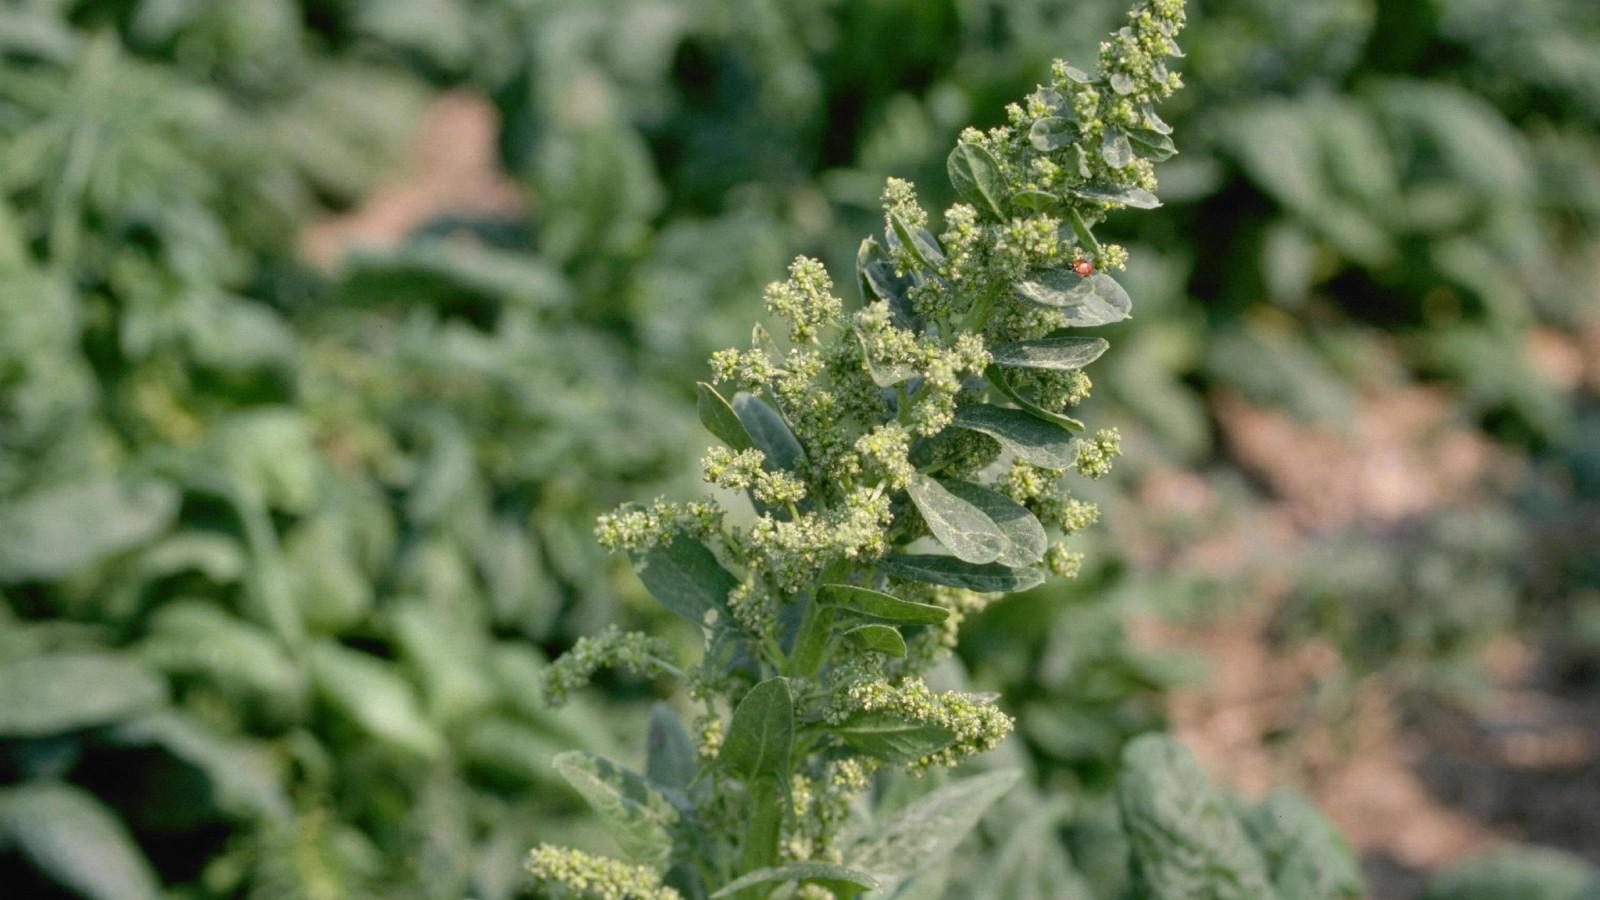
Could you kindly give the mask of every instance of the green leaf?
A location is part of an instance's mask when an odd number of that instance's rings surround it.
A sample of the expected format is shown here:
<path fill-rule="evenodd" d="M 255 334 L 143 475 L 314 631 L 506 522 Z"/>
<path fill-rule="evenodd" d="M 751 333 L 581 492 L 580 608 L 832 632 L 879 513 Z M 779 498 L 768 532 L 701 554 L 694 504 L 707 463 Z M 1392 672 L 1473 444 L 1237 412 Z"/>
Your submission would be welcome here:
<path fill-rule="evenodd" d="M 1302 900 L 1356 900 L 1366 895 L 1360 868 L 1348 845 L 1332 824 L 1307 800 L 1293 791 L 1278 789 L 1243 817 L 1247 833 L 1265 858 L 1275 886 L 1282 897 Z"/>
<path fill-rule="evenodd" d="M 169 483 L 127 484 L 115 478 L 105 477 L 36 490 L 0 505 L 0 583 L 56 579 L 97 564 L 154 539 L 170 527 L 178 510 L 179 493 Z"/>
<path fill-rule="evenodd" d="M 1015 368 L 1067 371 L 1079 370 L 1094 362 L 1105 353 L 1110 344 L 1103 338 L 1071 335 L 1057 332 L 1035 340 L 997 343 L 989 346 L 994 364 Z"/>
<path fill-rule="evenodd" d="M 1485 854 L 1448 867 L 1429 879 L 1422 900 L 1591 900 L 1600 894 L 1600 869 L 1580 858 L 1568 853 L 1540 847 L 1510 847 Z"/>
<path fill-rule="evenodd" d="M 1045 409 L 1012 385 L 1004 370 L 992 365 L 985 370 L 985 376 L 994 387 L 1023 410 L 1034 417 L 1073 431 L 1082 432 L 1086 427 L 1083 422 L 1071 417 Z"/>
<path fill-rule="evenodd" d="M 1007 450 L 1026 461 L 1045 468 L 1061 470 L 1068 469 L 1076 462 L 1077 452 L 1071 433 L 1061 427 L 1045 422 L 1026 412 L 990 405 L 977 404 L 958 408 L 953 423 L 955 427 L 987 434 L 995 439 Z"/>
<path fill-rule="evenodd" d="M 750 690 L 737 706 L 718 758 L 720 765 L 748 780 L 760 777 L 771 777 L 786 782 L 789 773 L 794 731 L 794 703 L 787 680 L 779 676 L 763 681 Z"/>
<path fill-rule="evenodd" d="M 663 865 L 671 858 L 673 846 L 672 832 L 680 818 L 678 811 L 665 796 L 651 786 L 643 777 L 600 756 L 582 751 L 570 751 L 558 755 L 553 762 L 554 768 L 590 805 L 607 826 L 607 830 L 624 854 L 634 862 L 657 866 Z"/>
<path fill-rule="evenodd" d="M 72 730 L 99 726 L 142 713 L 163 704 L 166 696 L 165 680 L 131 658 L 107 652 L 64 652 L 0 662 L 0 736 L 15 738 L 38 737 Z"/>
<path fill-rule="evenodd" d="M 904 600 L 885 593 L 857 586 L 841 584 L 826 584 L 820 589 L 818 597 L 822 603 L 863 616 L 890 623 L 911 624 L 937 624 L 948 618 L 949 611 L 939 606 Z"/>
<path fill-rule="evenodd" d="M 920 473 L 913 473 L 907 484 L 907 492 L 934 536 L 959 559 L 974 563 L 993 562 L 1007 548 L 1008 542 L 1004 534 L 980 509 L 950 492 L 938 481 Z"/>
<path fill-rule="evenodd" d="M 234 702 L 253 705 L 272 716 L 297 716 L 307 695 L 308 681 L 303 668 L 288 654 L 272 633 L 206 602 L 178 600 L 164 604 L 151 619 L 148 637 L 139 648 L 139 655 L 164 672 L 201 677 Z"/>
<path fill-rule="evenodd" d="M 1113 169 L 1121 169 L 1131 164 L 1134 158 L 1132 146 L 1127 133 L 1120 128 L 1110 126 L 1103 129 L 1100 151 L 1102 159 Z"/>
<path fill-rule="evenodd" d="M 1015 294 L 1025 300 L 1044 306 L 1060 309 L 1072 327 L 1093 327 L 1122 321 L 1131 315 L 1132 303 L 1126 292 L 1114 279 L 1102 272 L 1083 277 L 1068 269 L 1053 269 L 1015 284 Z"/>
<path fill-rule="evenodd" d="M 818 861 L 791 862 L 781 866 L 760 869 L 746 874 L 728 883 L 711 895 L 711 900 L 721 900 L 732 896 L 745 889 L 763 884 L 804 883 L 815 883 L 832 891 L 841 892 L 853 888 L 872 890 L 878 886 L 878 882 L 870 874 L 836 864 Z"/>
<path fill-rule="evenodd" d="M 163 894 L 156 875 L 124 825 L 92 795 L 72 785 L 55 782 L 38 782 L 0 791 L 0 848 L 16 847 L 37 869 L 59 884 L 89 900 L 158 900 Z"/>
<path fill-rule="evenodd" d="M 1007 540 L 1007 544 L 995 562 L 1006 566 L 1021 567 L 1032 565 L 1042 557 L 1048 545 L 1047 536 L 1041 523 L 1028 509 L 1003 495 L 971 482 L 951 480 L 942 483 L 948 491 L 982 511 L 1000 530 Z"/>
<path fill-rule="evenodd" d="M 904 554 L 887 557 L 879 566 L 880 571 L 894 578 L 964 588 L 984 593 L 1016 592 L 1030 589 L 1044 583 L 1044 574 L 1040 570 L 1028 568 L 1014 568 L 996 563 L 970 564 L 949 556 L 929 554 Z"/>
<path fill-rule="evenodd" d="M 648 735 L 646 773 L 651 782 L 672 788 L 686 789 L 695 777 L 698 767 L 698 754 L 692 739 L 678 714 L 669 705 L 658 703 L 652 707 Z"/>
<path fill-rule="evenodd" d="M 720 565 L 711 550 L 695 539 L 680 534 L 635 557 L 634 566 L 639 578 L 653 597 L 669 610 L 696 624 L 703 624 L 707 611 L 724 608 L 729 593 L 738 581 Z"/>
<path fill-rule="evenodd" d="M 1001 770 L 956 780 L 907 805 L 891 819 L 872 831 L 872 836 L 860 842 L 844 855 L 851 865 L 886 881 L 904 879 L 944 859 L 961 843 L 991 805 L 1013 787 L 1021 776 L 1017 770 Z"/>
<path fill-rule="evenodd" d="M 1057 195 L 1048 191 L 1033 189 L 1025 189 L 1015 192 L 1011 197 L 1011 202 L 1016 205 L 1035 212 L 1054 213 L 1058 210 L 1061 204 L 1061 198 Z"/>
<path fill-rule="evenodd" d="M 899 658 L 906 656 L 907 648 L 904 638 L 896 628 L 883 624 L 872 623 L 858 626 L 844 632 L 843 637 L 857 646 L 868 650 Z"/>
<path fill-rule="evenodd" d="M 1171 158 L 1179 153 L 1170 135 L 1147 129 L 1139 129 L 1129 132 L 1128 136 L 1135 151 L 1141 156 L 1155 162 L 1161 162 Z"/>
<path fill-rule="evenodd" d="M 1141 187 L 1091 183 L 1071 186 L 1067 188 L 1068 192 L 1081 199 L 1098 202 L 1111 203 L 1138 209 L 1153 209 L 1161 206 L 1160 200 L 1151 192 Z"/>
<path fill-rule="evenodd" d="M 863 240 L 858 250 L 857 263 L 857 275 L 862 291 L 863 303 L 870 303 L 879 300 L 888 304 L 899 324 L 908 325 L 916 319 L 908 295 L 911 284 L 911 279 L 896 273 L 894 264 L 888 259 L 876 239 L 869 237 Z"/>
<path fill-rule="evenodd" d="M 735 394 L 732 403 L 733 408 L 754 446 L 762 451 L 769 466 L 788 471 L 797 471 L 804 460 L 804 450 L 792 431 L 779 413 L 763 400 L 750 393 L 741 391 Z"/>
<path fill-rule="evenodd" d="M 933 235 L 924 228 L 910 229 L 898 215 L 890 215 L 891 230 L 885 234 L 892 250 L 904 247 L 914 259 L 930 272 L 935 272 L 945 264 L 947 260 Z"/>
<path fill-rule="evenodd" d="M 711 434 L 736 451 L 748 449 L 754 446 L 742 422 L 726 399 L 713 386 L 700 381 L 697 385 L 697 409 L 701 423 Z"/>
<path fill-rule="evenodd" d="M 994 221 L 1004 221 L 1006 217 L 1000 201 L 1005 194 L 1005 186 L 999 164 L 988 150 L 976 144 L 961 141 L 947 158 L 947 173 L 958 194 L 967 202 Z"/>
<path fill-rule="evenodd" d="M 326 640 L 312 648 L 310 658 L 314 681 L 320 695 L 352 723 L 372 736 L 395 747 L 425 758 L 435 758 L 444 748 L 443 736 L 421 713 L 412 686 L 402 679 L 390 665 L 377 658 Z"/>
<path fill-rule="evenodd" d="M 1035 120 L 1029 131 L 1029 140 L 1033 147 L 1042 152 L 1060 149 L 1076 142 L 1080 139 L 1080 133 L 1077 127 L 1071 120 L 1060 117 L 1046 117 Z"/>
<path fill-rule="evenodd" d="M 1123 750 L 1123 770 L 1117 781 L 1117 796 L 1144 890 L 1140 895 L 1163 900 L 1198 897 L 1220 900 L 1270 900 L 1278 895 L 1268 880 L 1265 862 L 1246 836 L 1239 821 L 1187 750 L 1167 734 L 1149 733 L 1134 740 Z"/>
<path fill-rule="evenodd" d="M 955 740 L 955 734 L 943 726 L 906 719 L 892 712 L 856 712 L 839 724 L 830 726 L 827 732 L 842 740 L 853 749 L 882 760 L 897 763 L 907 763 L 945 748 Z"/>

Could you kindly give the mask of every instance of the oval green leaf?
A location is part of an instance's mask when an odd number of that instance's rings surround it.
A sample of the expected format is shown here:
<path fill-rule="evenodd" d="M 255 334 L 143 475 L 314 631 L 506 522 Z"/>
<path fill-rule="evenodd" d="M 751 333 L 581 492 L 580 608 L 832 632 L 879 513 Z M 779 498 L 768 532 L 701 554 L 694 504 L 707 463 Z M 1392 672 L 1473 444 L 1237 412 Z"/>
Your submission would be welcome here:
<path fill-rule="evenodd" d="M 988 150 L 976 144 L 961 141 L 947 158 L 947 173 L 958 194 L 981 213 L 994 221 L 1005 221 L 1005 216 L 1000 200 L 1005 194 L 1005 187 L 999 164 Z"/>
<path fill-rule="evenodd" d="M 1119 128 L 1113 127 L 1107 127 L 1103 132 L 1100 150 L 1101 156 L 1108 166 L 1114 169 L 1120 169 L 1132 164 L 1134 157 L 1133 148 L 1126 132 Z"/>
<path fill-rule="evenodd" d="M 885 593 L 858 586 L 841 584 L 823 585 L 818 594 L 819 600 L 824 604 L 866 617 L 884 622 L 904 624 L 937 624 L 948 618 L 949 611 L 942 607 L 904 600 Z"/>
<path fill-rule="evenodd" d="M 879 570 L 889 576 L 909 581 L 916 581 L 969 589 L 984 593 L 1017 592 L 1035 587 L 1044 582 L 1044 574 L 1038 569 L 1009 567 L 997 563 L 970 564 L 949 556 L 925 554 L 907 554 L 887 557 L 880 565 Z"/>
<path fill-rule="evenodd" d="M 774 467 L 788 471 L 796 471 L 805 459 L 802 446 L 780 414 L 762 399 L 750 393 L 741 391 L 735 394 L 731 405 L 754 447 L 762 451 L 768 464 Z"/>
<path fill-rule="evenodd" d="M 1104 273 L 1096 273 L 1084 278 L 1067 269 L 1054 269 L 1017 283 L 1014 288 L 1016 295 L 1032 303 L 1059 309 L 1066 315 L 1069 326 L 1090 327 L 1109 324 L 1124 320 L 1131 315 L 1132 302 L 1125 290 L 1113 279 Z"/>
<path fill-rule="evenodd" d="M 587 802 L 608 827 L 608 831 L 626 857 L 635 862 L 659 866 L 670 860 L 672 850 L 672 831 L 679 821 L 679 812 L 665 796 L 650 785 L 644 777 L 595 754 L 579 751 L 570 751 L 558 755 L 553 762 L 554 768 Z"/>
<path fill-rule="evenodd" d="M 1070 193 L 1082 199 L 1116 204 L 1139 209 L 1153 209 L 1161 206 L 1159 199 L 1148 190 L 1135 186 L 1123 186 L 1108 184 L 1082 184 L 1067 188 Z"/>
<path fill-rule="evenodd" d="M 34 781 L 0 791 L 0 846 L 17 849 L 42 873 L 77 895 L 95 900 L 158 900 L 163 892 L 155 872 L 123 823 L 92 794 L 69 784 L 51 781 Z"/>
<path fill-rule="evenodd" d="M 981 510 L 998 527 L 1008 540 L 1008 545 L 995 561 L 1005 566 L 1024 567 L 1037 562 L 1045 552 L 1048 542 L 1043 526 L 1029 510 L 1007 497 L 971 482 L 953 480 L 944 482 L 944 486 L 952 493 Z"/>
<path fill-rule="evenodd" d="M 1039 369 L 1061 371 L 1073 371 L 1082 369 L 1101 357 L 1110 345 L 1102 338 L 1062 334 L 1058 332 L 1033 340 L 997 343 L 989 347 L 995 364 L 1015 368 Z"/>
<path fill-rule="evenodd" d="M 794 707 L 792 695 L 786 679 L 776 676 L 761 682 L 749 691 L 737 706 L 718 758 L 719 765 L 748 780 L 768 776 L 782 781 L 788 777 L 794 732 Z"/>
<path fill-rule="evenodd" d="M 904 657 L 907 652 L 907 646 L 902 635 L 892 626 L 877 623 L 857 626 L 845 632 L 843 638 L 860 648 L 898 658 Z"/>
<path fill-rule="evenodd" d="M 1011 384 L 1005 372 L 992 364 L 985 370 L 985 376 L 994 387 L 1024 411 L 1042 420 L 1076 432 L 1082 432 L 1086 430 L 1085 424 L 1079 420 L 1044 408 Z"/>
<path fill-rule="evenodd" d="M 754 446 L 743 424 L 728 401 L 709 384 L 700 381 L 697 385 L 697 409 L 700 421 L 711 434 L 736 451 L 748 449 Z"/>
<path fill-rule="evenodd" d="M 122 656 L 103 652 L 66 652 L 21 658 L 0 664 L 0 736 L 18 738 L 38 737 L 67 731 L 103 725 L 147 711 L 162 704 L 167 694 L 164 680 L 148 668 Z"/>
<path fill-rule="evenodd" d="M 885 761 L 897 763 L 910 762 L 945 748 L 955 740 L 955 734 L 943 726 L 906 719 L 889 712 L 857 712 L 829 730 L 855 750 Z"/>
<path fill-rule="evenodd" d="M 946 258 L 933 235 L 924 228 L 911 228 L 897 215 L 890 215 L 891 229 L 885 234 L 891 249 L 905 248 L 917 262 L 930 272 L 935 272 L 947 262 Z"/>
<path fill-rule="evenodd" d="M 997 440 L 1003 447 L 1026 461 L 1045 468 L 1064 470 L 1075 464 L 1077 454 L 1070 431 L 1043 421 L 1024 411 L 984 404 L 959 407 L 953 423 L 955 427 L 987 434 Z M 967 560 L 978 563 L 986 560 Z"/>
<path fill-rule="evenodd" d="M 938 481 L 920 473 L 913 473 L 907 484 L 907 492 L 934 536 L 957 557 L 968 562 L 983 563 L 996 560 L 1009 543 L 997 525 L 973 505 L 951 493 Z"/>
<path fill-rule="evenodd" d="M 1071 120 L 1060 117 L 1045 117 L 1035 120 L 1029 131 L 1029 141 L 1035 149 L 1045 152 L 1060 149 L 1078 141 L 1080 136 L 1078 128 Z"/>
<path fill-rule="evenodd" d="M 678 535 L 667 541 L 635 556 L 634 565 L 636 573 L 651 595 L 671 611 L 696 624 L 703 624 L 707 610 L 723 608 L 730 591 L 738 584 L 737 579 L 720 566 L 713 553 L 702 543 L 684 535 Z"/>

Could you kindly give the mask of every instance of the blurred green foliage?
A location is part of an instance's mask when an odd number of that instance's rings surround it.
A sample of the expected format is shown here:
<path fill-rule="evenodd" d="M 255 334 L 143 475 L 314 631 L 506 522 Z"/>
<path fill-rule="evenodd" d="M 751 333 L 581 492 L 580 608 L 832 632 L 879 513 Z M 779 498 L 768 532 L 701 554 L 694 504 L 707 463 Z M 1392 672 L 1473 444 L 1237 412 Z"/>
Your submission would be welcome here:
<path fill-rule="evenodd" d="M 936 184 L 956 128 L 1026 90 L 1054 56 L 1088 57 L 1119 4 L 1001 0 L 676 0 L 15 0 L 0 10 L 0 786 L 0 881 L 20 896 L 153 897 L 507 897 L 531 835 L 593 834 L 548 766 L 557 749 L 606 749 L 641 722 L 648 686 L 617 682 L 554 715 L 531 692 L 546 655 L 604 622 L 650 615 L 634 587 L 591 544 L 592 514 L 630 497 L 672 492 L 701 449 L 683 394 L 710 348 L 738 341 L 762 285 L 800 250 L 847 268 L 888 173 Z M 1454 692 L 1481 643 L 1517 624 L 1551 625 L 1573 680 L 1600 672 L 1600 590 L 1591 534 L 1600 497 L 1600 405 L 1593 385 L 1554 382 L 1529 354 L 1531 329 L 1575 336 L 1596 318 L 1600 206 L 1600 9 L 1586 0 L 1210 0 L 1192 3 L 1186 90 L 1171 116 L 1183 153 L 1161 169 L 1167 209 L 1142 218 L 1130 282 L 1138 316 L 1116 334 L 1100 403 L 1121 422 L 1134 458 L 1104 491 L 1109 520 L 1083 580 L 1000 604 L 976 622 L 963 659 L 977 687 L 1002 691 L 1025 739 L 1006 749 L 1036 776 L 984 826 L 1005 896 L 1046 896 L 1073 871 L 1103 900 L 1133 884 L 1113 796 L 1126 741 L 1162 725 L 1161 696 L 1193 668 L 1134 648 L 1123 626 L 1135 612 L 1208 605 L 1237 586 L 1128 552 L 1130 529 L 1188 541 L 1220 523 L 1183 524 L 1126 497 L 1131 479 L 1175 465 L 1202 470 L 1238 519 L 1275 501 L 1271 488 L 1240 476 L 1214 401 L 1234 394 L 1308 422 L 1349 426 L 1363 397 L 1419 383 L 1447 390 L 1450 423 L 1532 456 L 1528 476 L 1379 529 L 1361 520 L 1282 564 L 1294 584 L 1278 633 L 1333 639 L 1351 671 Z M 400 158 L 426 100 L 459 85 L 489 96 L 501 114 L 500 158 L 527 196 L 527 215 L 431 222 L 400 247 L 362 252 L 328 275 L 297 255 L 299 233 L 326 210 L 357 205 Z"/>

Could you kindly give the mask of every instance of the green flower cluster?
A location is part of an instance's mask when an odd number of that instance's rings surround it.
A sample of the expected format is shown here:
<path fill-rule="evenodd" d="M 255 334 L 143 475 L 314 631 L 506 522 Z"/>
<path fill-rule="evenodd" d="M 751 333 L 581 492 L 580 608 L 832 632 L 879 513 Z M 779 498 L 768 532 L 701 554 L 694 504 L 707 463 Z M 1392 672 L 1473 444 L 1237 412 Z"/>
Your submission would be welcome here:
<path fill-rule="evenodd" d="M 1090 433 L 1068 413 L 1091 392 L 1084 369 L 1108 349 L 1106 341 L 1078 331 L 1126 319 L 1132 301 L 1107 271 L 1121 268 L 1127 254 L 1095 240 L 1093 227 L 1114 209 L 1155 206 L 1153 163 L 1175 152 L 1153 104 L 1180 84 L 1164 66 L 1184 19 L 1180 0 L 1149 0 L 1102 49 L 1098 77 L 1058 62 L 1050 82 L 1010 109 L 1010 124 L 987 132 L 966 131 L 948 161 L 949 175 L 962 200 L 946 211 L 937 237 L 911 183 L 890 179 L 883 196 L 885 235 L 862 242 L 855 276 L 863 303 L 850 312 L 822 264 L 802 257 L 765 294 L 766 309 L 788 325 L 782 340 L 757 327 L 749 347 L 720 351 L 711 358 L 712 382 L 699 385 L 700 420 L 720 442 L 702 460 L 705 482 L 745 498 L 725 505 L 658 501 L 602 517 L 596 533 L 606 546 L 630 552 L 643 583 L 659 601 L 702 628 L 707 651 L 683 678 L 703 710 L 695 738 L 663 707 L 652 730 L 650 778 L 630 775 L 613 786 L 616 796 L 638 805 L 641 791 L 660 791 L 684 816 L 635 858 L 655 861 L 680 894 L 698 897 L 733 883 L 795 882 L 817 896 L 850 896 L 872 873 L 816 875 L 853 862 L 841 836 L 872 773 L 886 765 L 921 774 L 993 748 L 1009 733 L 1013 720 L 986 696 L 932 690 L 922 675 L 954 647 L 961 620 L 1001 594 L 1037 586 L 1048 574 L 1073 575 L 1081 558 L 1065 541 L 1097 519 L 1095 507 L 1071 496 L 1065 476 L 1102 477 L 1121 450 L 1116 431 Z M 614 632 L 580 644 L 548 670 L 547 689 L 558 700 L 607 662 L 650 675 L 667 670 L 658 647 Z M 595 803 L 601 814 L 626 819 L 621 801 Z"/>
<path fill-rule="evenodd" d="M 649 866 L 632 864 L 571 849 L 542 845 L 531 851 L 528 868 L 537 880 L 556 897 L 569 896 L 588 897 L 597 900 L 682 900 L 682 895 L 673 888 L 661 884 L 661 875 Z"/>

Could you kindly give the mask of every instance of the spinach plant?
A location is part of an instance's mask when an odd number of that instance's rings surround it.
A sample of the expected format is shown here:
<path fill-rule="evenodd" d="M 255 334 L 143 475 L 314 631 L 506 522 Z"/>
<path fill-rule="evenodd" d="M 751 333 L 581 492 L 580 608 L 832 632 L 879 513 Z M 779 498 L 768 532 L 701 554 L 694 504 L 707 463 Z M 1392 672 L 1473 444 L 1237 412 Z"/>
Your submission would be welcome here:
<path fill-rule="evenodd" d="M 1007 126 L 966 130 L 947 162 L 958 197 L 935 236 L 912 183 L 891 178 L 884 192 L 885 234 L 862 242 L 856 265 L 863 306 L 849 315 L 822 264 L 802 257 L 764 295 L 768 310 L 788 323 L 787 341 L 756 327 L 750 346 L 712 355 L 713 382 L 699 385 L 700 420 L 720 442 L 703 458 L 704 480 L 724 492 L 709 500 L 625 506 L 598 522 L 600 543 L 630 553 L 642 582 L 664 606 L 699 626 L 706 644 L 699 664 L 682 667 L 659 637 L 613 629 L 581 640 L 546 672 L 544 690 L 557 703 L 606 666 L 679 682 L 704 709 L 689 727 L 665 706 L 653 716 L 645 774 L 576 750 L 557 759 L 555 767 L 609 825 L 626 861 L 542 845 L 533 851 L 529 868 L 553 895 L 656 900 L 685 897 L 853 897 L 877 888 L 891 894 L 927 862 L 948 852 L 1017 776 L 1003 771 L 951 782 L 870 826 L 858 812 L 875 772 L 898 767 L 917 773 L 951 767 L 1000 743 L 1013 723 L 991 696 L 933 689 L 923 675 L 955 645 L 962 619 L 1001 595 L 1074 573 L 1079 559 L 1063 540 L 1095 521 L 1096 509 L 1071 495 L 1063 476 L 1102 477 L 1120 450 L 1116 431 L 1089 432 L 1070 412 L 1091 390 L 1084 369 L 1108 349 L 1105 340 L 1076 332 L 1127 318 L 1131 299 L 1109 272 L 1123 268 L 1126 251 L 1095 239 L 1094 226 L 1115 209 L 1156 207 L 1153 165 L 1176 151 L 1155 106 L 1182 83 L 1166 66 L 1184 19 L 1182 0 L 1147 0 L 1102 47 L 1097 76 L 1057 62 L 1049 82 L 1009 109 Z"/>

